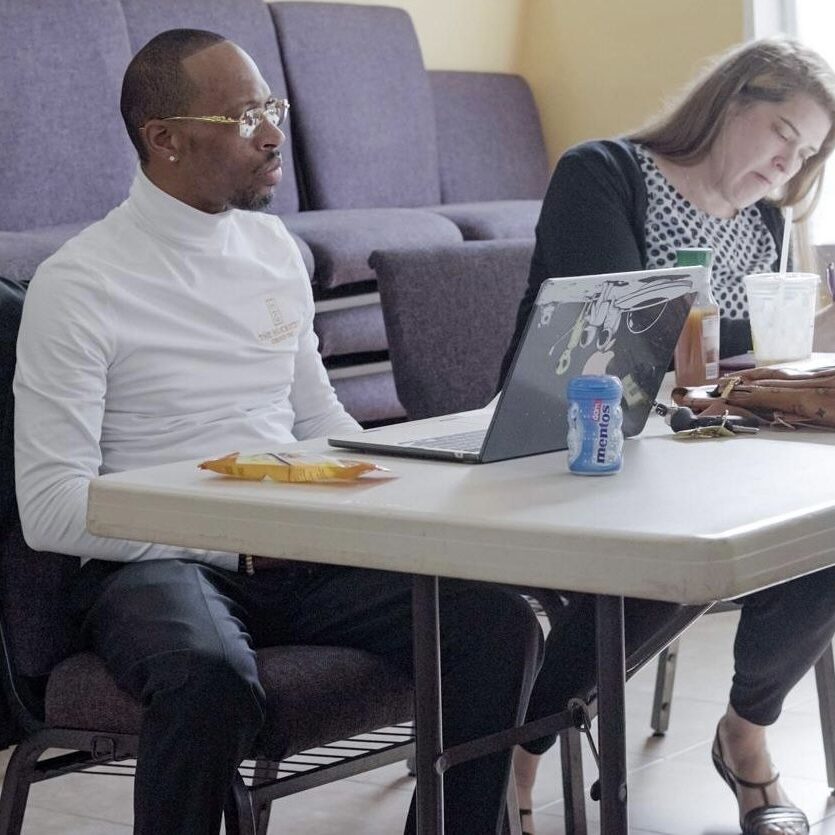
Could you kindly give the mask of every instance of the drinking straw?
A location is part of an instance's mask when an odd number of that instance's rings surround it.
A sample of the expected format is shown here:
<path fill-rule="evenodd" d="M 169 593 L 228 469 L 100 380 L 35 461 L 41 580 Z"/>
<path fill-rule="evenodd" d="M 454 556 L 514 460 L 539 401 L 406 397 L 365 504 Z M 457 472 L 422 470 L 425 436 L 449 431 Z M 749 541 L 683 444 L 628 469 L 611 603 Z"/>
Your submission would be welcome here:
<path fill-rule="evenodd" d="M 781 249 L 779 272 L 781 277 L 785 276 L 787 271 L 789 247 L 793 216 L 793 206 L 787 206 L 784 211 L 784 226 Z"/>

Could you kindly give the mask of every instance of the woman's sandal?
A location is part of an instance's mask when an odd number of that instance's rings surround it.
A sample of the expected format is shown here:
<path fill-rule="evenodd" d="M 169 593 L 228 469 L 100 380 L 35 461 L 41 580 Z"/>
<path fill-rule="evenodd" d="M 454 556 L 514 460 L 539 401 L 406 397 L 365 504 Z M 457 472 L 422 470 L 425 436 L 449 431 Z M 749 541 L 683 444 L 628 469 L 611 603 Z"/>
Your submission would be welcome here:
<path fill-rule="evenodd" d="M 520 808 L 519 812 L 522 828 L 522 835 L 530 835 L 530 833 L 524 829 L 524 819 L 526 816 L 532 818 L 532 809 L 524 808 Z"/>
<path fill-rule="evenodd" d="M 743 780 L 726 765 L 717 727 L 711 754 L 714 766 L 719 774 L 734 794 L 738 797 L 738 786 L 761 790 L 764 805 L 750 810 L 740 822 L 743 835 L 759 835 L 761 828 L 767 825 L 798 828 L 802 835 L 808 835 L 809 823 L 804 813 L 798 807 L 769 804 L 766 789 L 779 779 L 779 773 L 766 782 L 755 782 Z"/>

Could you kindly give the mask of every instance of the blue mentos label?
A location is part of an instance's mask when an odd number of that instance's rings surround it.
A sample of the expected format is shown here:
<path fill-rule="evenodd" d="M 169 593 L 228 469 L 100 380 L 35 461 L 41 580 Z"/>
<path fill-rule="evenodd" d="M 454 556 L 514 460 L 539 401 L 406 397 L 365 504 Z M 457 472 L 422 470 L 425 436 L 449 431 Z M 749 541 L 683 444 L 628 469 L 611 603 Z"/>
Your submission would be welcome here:
<path fill-rule="evenodd" d="M 620 381 L 615 377 L 607 375 L 584 375 L 571 379 L 568 389 L 569 404 L 568 419 L 568 463 L 571 472 L 586 475 L 600 475 L 616 473 L 621 469 L 623 444 L 621 399 L 623 390 Z"/>

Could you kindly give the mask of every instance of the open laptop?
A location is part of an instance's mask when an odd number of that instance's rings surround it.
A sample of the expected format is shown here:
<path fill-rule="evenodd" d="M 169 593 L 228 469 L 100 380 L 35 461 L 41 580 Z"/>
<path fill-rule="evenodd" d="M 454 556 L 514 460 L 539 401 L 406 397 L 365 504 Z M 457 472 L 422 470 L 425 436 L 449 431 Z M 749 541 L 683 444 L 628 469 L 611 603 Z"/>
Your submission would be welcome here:
<path fill-rule="evenodd" d="M 567 449 L 567 387 L 572 377 L 583 374 L 611 374 L 621 379 L 623 386 L 623 435 L 634 436 L 643 429 L 697 290 L 706 279 L 702 266 L 549 279 L 542 283 L 497 403 L 483 409 L 328 437 L 331 446 L 371 452 L 474 463 L 485 463 Z"/>

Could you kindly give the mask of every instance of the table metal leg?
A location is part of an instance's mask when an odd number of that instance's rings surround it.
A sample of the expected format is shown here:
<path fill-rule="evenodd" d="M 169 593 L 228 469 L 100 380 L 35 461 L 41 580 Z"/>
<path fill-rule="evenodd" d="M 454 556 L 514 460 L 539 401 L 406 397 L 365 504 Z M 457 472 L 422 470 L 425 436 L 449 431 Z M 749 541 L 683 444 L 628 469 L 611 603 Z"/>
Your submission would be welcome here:
<path fill-rule="evenodd" d="M 434 766 L 443 749 L 441 701 L 439 625 L 438 604 L 438 577 L 415 575 L 412 600 L 415 684 L 416 790 L 417 831 L 423 835 L 443 835 L 443 776 Z"/>
<path fill-rule="evenodd" d="M 609 835 L 627 835 L 629 829 L 627 803 L 624 690 L 625 682 L 624 613 L 624 597 L 599 595 L 596 604 L 596 618 L 598 677 L 598 737 L 600 752 L 601 831 Z"/>

